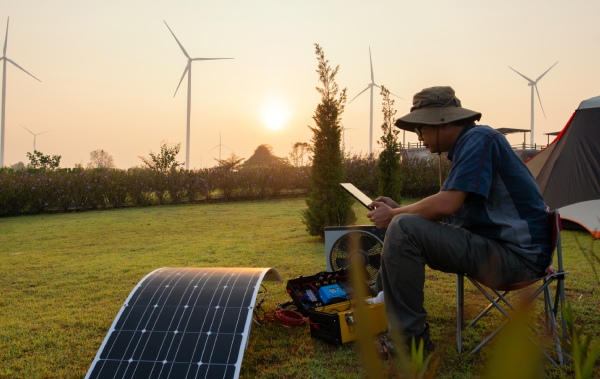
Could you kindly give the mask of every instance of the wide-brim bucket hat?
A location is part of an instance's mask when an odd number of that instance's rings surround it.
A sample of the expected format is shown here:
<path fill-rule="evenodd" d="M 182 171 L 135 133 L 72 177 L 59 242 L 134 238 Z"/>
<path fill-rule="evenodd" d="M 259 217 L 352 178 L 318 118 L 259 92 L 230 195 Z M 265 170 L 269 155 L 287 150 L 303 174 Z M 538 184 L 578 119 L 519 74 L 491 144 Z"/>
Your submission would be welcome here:
<path fill-rule="evenodd" d="M 472 122 L 481 119 L 481 113 L 470 110 L 462 107 L 460 100 L 456 98 L 454 90 L 448 86 L 438 86 L 424 89 L 413 96 L 413 106 L 408 114 L 396 120 L 395 125 L 401 129 L 413 132 L 415 131 L 415 126 L 422 125 L 440 125 L 463 120 Z"/>

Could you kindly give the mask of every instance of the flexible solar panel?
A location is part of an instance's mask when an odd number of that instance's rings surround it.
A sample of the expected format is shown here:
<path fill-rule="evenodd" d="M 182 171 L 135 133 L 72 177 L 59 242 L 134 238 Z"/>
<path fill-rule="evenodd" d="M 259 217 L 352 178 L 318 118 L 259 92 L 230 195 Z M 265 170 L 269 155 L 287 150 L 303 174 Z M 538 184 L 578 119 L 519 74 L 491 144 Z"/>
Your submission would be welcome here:
<path fill-rule="evenodd" d="M 126 378 L 147 379 L 238 378 L 244 351 L 247 345 L 257 295 L 263 280 L 281 282 L 281 278 L 275 269 L 267 268 L 160 268 L 150 273 L 137 284 L 126 300 L 112 325 L 86 375 L 85 379 Z"/>

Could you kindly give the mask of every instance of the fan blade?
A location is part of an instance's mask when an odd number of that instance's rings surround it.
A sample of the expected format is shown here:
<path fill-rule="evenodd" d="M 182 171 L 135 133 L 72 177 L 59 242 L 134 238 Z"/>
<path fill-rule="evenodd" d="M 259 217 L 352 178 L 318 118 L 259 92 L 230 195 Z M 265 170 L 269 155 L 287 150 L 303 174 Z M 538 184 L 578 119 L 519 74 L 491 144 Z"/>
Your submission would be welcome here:
<path fill-rule="evenodd" d="M 381 266 L 381 254 L 376 254 L 368 256 L 367 263 L 368 266 L 372 266 L 374 268 L 378 271 Z"/>
<path fill-rule="evenodd" d="M 365 253 L 369 256 L 377 255 L 381 255 L 383 247 L 383 245 L 381 244 L 376 244 L 378 245 L 374 246 L 368 251 Z"/>
<path fill-rule="evenodd" d="M 362 250 L 366 252 L 370 251 L 372 248 L 380 244 L 380 242 L 375 238 L 371 235 L 367 234 L 361 234 L 361 237 L 359 243 L 361 251 Z"/>
<path fill-rule="evenodd" d="M 339 257 L 341 258 L 335 258 L 334 263 L 335 261 L 334 269 L 337 270 L 345 268 L 348 268 L 348 260 L 347 258 L 343 258 Z"/>

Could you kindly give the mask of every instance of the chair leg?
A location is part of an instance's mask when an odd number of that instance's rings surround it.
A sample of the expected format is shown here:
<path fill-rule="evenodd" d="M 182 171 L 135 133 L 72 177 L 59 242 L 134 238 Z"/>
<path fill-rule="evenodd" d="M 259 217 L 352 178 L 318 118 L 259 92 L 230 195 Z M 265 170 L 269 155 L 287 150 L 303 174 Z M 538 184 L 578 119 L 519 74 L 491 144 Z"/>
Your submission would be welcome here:
<path fill-rule="evenodd" d="M 562 337 L 565 342 L 568 337 L 568 332 L 565 317 L 564 319 L 563 310 L 565 305 L 564 278 L 559 278 L 555 280 L 557 281 L 556 289 L 554 307 L 551 312 L 553 317 L 554 326 L 554 339 L 558 354 L 559 365 L 569 365 L 568 354 L 570 353 L 565 349 L 563 349 L 559 336 L 557 318 L 560 317 L 562 330 Z M 548 296 L 550 296 L 550 291 L 548 291 Z M 552 306 L 551 302 L 549 306 Z"/>
<path fill-rule="evenodd" d="M 563 340 L 567 341 L 568 337 L 568 332 L 567 328 L 566 321 L 563 314 L 566 301 L 565 297 L 564 286 L 564 279 L 560 278 L 557 283 L 557 290 L 560 294 L 560 307 L 561 315 L 560 315 L 562 327 L 563 335 Z M 569 364 L 568 357 L 569 351 L 565 350 L 564 364 L 567 365 Z"/>
<path fill-rule="evenodd" d="M 505 297 L 509 293 L 506 291 L 501 294 L 495 290 L 494 292 L 497 296 L 496 301 L 491 301 L 489 305 L 475 318 L 465 327 L 465 329 L 469 328 L 473 326 L 491 310 L 498 307 L 502 300 L 510 309 L 515 310 Z"/>
<path fill-rule="evenodd" d="M 508 320 L 510 317 L 506 310 L 502 307 L 498 300 L 496 300 L 477 282 L 473 280 L 470 281 L 477 287 L 477 288 L 481 293 L 484 296 L 492 303 L 494 307 L 500 311 Z"/>
<path fill-rule="evenodd" d="M 462 335 L 463 323 L 464 301 L 464 276 L 458 273 L 456 277 L 457 291 L 457 348 L 459 355 L 462 351 Z"/>
<path fill-rule="evenodd" d="M 568 365 L 568 351 L 564 349 L 559 335 L 558 326 L 558 319 L 560 316 L 563 333 L 563 339 L 566 339 L 567 333 L 565 320 L 562 313 L 565 299 L 563 283 L 562 279 L 551 279 L 545 284 L 544 291 L 545 317 L 546 329 L 546 335 L 552 339 L 556 350 L 557 363 L 546 354 L 546 358 L 552 363 L 557 366 Z M 553 300 L 549 284 L 556 280 L 556 290 L 553 304 Z"/>

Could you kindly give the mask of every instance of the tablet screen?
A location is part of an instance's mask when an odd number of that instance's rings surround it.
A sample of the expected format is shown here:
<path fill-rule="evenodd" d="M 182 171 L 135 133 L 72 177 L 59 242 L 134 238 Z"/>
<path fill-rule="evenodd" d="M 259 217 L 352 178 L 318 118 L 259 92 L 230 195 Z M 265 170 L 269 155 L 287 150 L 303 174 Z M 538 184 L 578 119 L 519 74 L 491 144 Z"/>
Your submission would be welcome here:
<path fill-rule="evenodd" d="M 373 202 L 370 198 L 357 188 L 351 183 L 340 183 L 341 186 L 357 200 L 366 207 L 371 210 L 372 209 L 368 206 Z"/>

